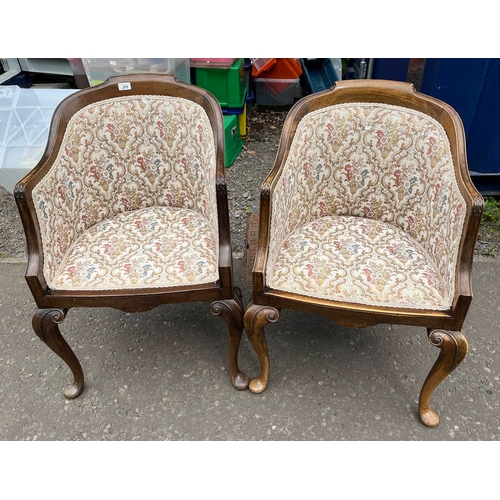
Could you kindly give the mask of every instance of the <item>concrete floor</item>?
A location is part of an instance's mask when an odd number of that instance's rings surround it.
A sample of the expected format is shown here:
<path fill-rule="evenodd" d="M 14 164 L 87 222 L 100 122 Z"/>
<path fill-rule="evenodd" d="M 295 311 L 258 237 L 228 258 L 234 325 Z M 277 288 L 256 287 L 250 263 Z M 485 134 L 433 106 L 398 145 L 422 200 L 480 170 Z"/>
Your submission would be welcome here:
<path fill-rule="evenodd" d="M 477 258 L 473 272 L 474 298 L 464 328 L 469 341 L 469 353 L 460 366 L 437 388 L 432 401 L 442 420 L 437 428 L 427 428 L 419 422 L 416 411 L 420 388 L 439 351 L 428 344 L 424 328 L 383 325 L 361 329 L 342 328 L 322 317 L 284 310 L 279 321 L 266 329 L 271 358 L 271 376 L 267 390 L 259 395 L 232 389 L 226 362 L 226 323 L 210 314 L 209 304 L 197 303 L 161 306 L 147 313 L 129 314 L 111 309 L 73 309 L 60 328 L 82 363 L 87 385 L 79 399 L 67 401 L 61 391 L 70 378 L 70 369 L 35 336 L 30 324 L 35 305 L 24 279 L 24 263 L 0 263 L 0 329 L 2 341 L 0 345 L 0 437 L 5 441 L 318 441 L 498 441 L 500 436 L 500 353 L 498 284 L 500 280 L 500 259 Z M 240 368 L 253 378 L 259 371 L 258 361 L 244 333 L 240 353 Z M 235 260 L 237 283 L 242 287 L 244 262 Z M 249 298 L 249 289 L 243 288 L 245 305 Z"/>

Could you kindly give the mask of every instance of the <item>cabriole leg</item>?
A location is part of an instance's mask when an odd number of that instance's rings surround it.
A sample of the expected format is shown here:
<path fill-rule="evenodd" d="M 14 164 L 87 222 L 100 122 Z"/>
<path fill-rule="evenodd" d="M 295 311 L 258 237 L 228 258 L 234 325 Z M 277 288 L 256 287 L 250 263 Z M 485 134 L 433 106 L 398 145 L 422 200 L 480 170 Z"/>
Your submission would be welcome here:
<path fill-rule="evenodd" d="M 214 301 L 211 305 L 211 311 L 215 316 L 219 316 L 226 322 L 228 329 L 228 360 L 232 383 L 235 388 L 239 390 L 243 390 L 247 388 L 249 382 L 248 377 L 239 370 L 238 363 L 238 352 L 242 334 L 243 326 L 243 308 L 240 289 L 236 288 L 233 299 Z"/>
<path fill-rule="evenodd" d="M 64 394 L 67 398 L 72 399 L 78 397 L 84 389 L 84 383 L 83 370 L 76 356 L 61 334 L 58 325 L 65 319 L 66 311 L 55 309 L 38 309 L 34 314 L 32 322 L 33 328 L 38 337 L 56 354 L 68 365 L 72 372 L 74 378 L 73 382 L 67 385 L 64 390 Z"/>
<path fill-rule="evenodd" d="M 250 303 L 245 312 L 244 319 L 245 328 L 250 342 L 257 354 L 260 364 L 260 376 L 250 381 L 249 388 L 253 393 L 261 393 L 266 389 L 269 377 L 269 354 L 264 330 L 264 326 L 269 323 L 273 323 L 279 320 L 279 313 L 277 309 L 268 306 L 256 305 Z"/>
<path fill-rule="evenodd" d="M 468 344 L 465 335 L 461 332 L 448 331 L 439 329 L 428 330 L 428 337 L 430 344 L 441 349 L 439 356 L 424 382 L 420 395 L 419 402 L 419 417 L 422 423 L 428 426 L 437 426 L 439 422 L 439 417 L 435 411 L 430 408 L 430 399 L 434 391 L 441 382 L 460 364 L 467 354 L 468 348 Z"/>

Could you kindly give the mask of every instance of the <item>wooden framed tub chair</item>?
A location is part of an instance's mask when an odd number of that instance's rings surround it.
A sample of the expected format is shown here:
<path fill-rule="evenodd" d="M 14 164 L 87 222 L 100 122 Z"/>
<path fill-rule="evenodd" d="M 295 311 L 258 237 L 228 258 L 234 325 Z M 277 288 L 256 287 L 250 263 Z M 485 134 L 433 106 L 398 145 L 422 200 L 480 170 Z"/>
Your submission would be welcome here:
<path fill-rule="evenodd" d="M 430 398 L 437 386 L 465 357 L 468 346 L 462 327 L 472 298 L 471 275 L 474 248 L 483 208 L 483 200 L 472 184 L 468 173 L 463 126 L 457 113 L 447 104 L 418 92 L 408 83 L 377 80 L 351 80 L 340 82 L 330 89 L 304 98 L 294 105 L 285 121 L 274 166 L 261 187 L 259 230 L 253 274 L 253 294 L 244 316 L 245 329 L 260 361 L 260 375 L 249 382 L 249 389 L 257 394 L 266 388 L 269 375 L 269 356 L 264 330 L 266 324 L 277 321 L 282 307 L 324 315 L 342 326 L 359 327 L 384 323 L 422 326 L 427 328 L 429 342 L 440 349 L 439 356 L 422 387 L 418 411 L 421 422 L 429 426 L 437 425 L 440 417 L 430 408 Z"/>
<path fill-rule="evenodd" d="M 229 366 L 233 385 L 238 389 L 246 389 L 249 379 L 238 370 L 237 353 L 243 327 L 243 309 L 240 290 L 234 286 L 223 145 L 224 133 L 222 112 L 216 99 L 208 92 L 165 75 L 129 75 L 110 78 L 101 85 L 76 92 L 64 100 L 55 111 L 45 152 L 37 166 L 16 185 L 15 196 L 27 237 L 28 255 L 26 278 L 38 308 L 33 317 L 33 327 L 36 333 L 71 369 L 74 379 L 63 391 L 67 398 L 77 397 L 84 388 L 82 366 L 58 329 L 71 307 L 110 307 L 129 312 L 144 312 L 162 304 L 194 301 L 211 302 L 211 312 L 227 322 Z"/>

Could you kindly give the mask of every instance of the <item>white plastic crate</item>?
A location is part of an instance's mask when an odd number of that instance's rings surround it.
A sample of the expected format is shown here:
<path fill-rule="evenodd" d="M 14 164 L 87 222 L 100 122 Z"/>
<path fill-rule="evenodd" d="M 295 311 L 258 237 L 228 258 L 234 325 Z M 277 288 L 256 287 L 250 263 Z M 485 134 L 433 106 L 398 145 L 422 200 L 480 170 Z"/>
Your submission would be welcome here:
<path fill-rule="evenodd" d="M 13 193 L 15 184 L 34 168 L 42 156 L 46 145 L 51 120 L 54 112 L 59 103 L 68 96 L 77 91 L 76 89 L 40 89 L 34 88 L 24 89 L 17 86 L 0 86 L 0 185 Z"/>
<path fill-rule="evenodd" d="M 150 58 L 81 58 L 90 85 L 93 86 L 103 82 L 109 77 L 118 75 L 140 73 L 158 73 L 174 75 L 180 80 L 190 84 L 190 58 L 170 58 L 166 59 Z"/>
<path fill-rule="evenodd" d="M 254 78 L 256 94 L 256 104 L 266 106 L 284 106 L 293 104 L 296 98 L 300 98 L 302 95 L 300 84 L 300 78 L 288 80 L 289 79 L 276 79 Z"/>

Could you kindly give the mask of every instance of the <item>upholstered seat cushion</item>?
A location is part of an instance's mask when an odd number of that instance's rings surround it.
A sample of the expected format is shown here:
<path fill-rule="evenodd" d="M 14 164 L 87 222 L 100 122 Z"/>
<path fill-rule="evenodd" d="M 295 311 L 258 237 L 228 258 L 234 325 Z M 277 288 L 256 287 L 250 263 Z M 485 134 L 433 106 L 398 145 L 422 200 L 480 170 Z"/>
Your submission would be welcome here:
<path fill-rule="evenodd" d="M 215 243 L 217 239 L 209 222 L 204 216 L 193 210 L 163 206 L 156 206 L 123 213 L 100 222 L 79 236 L 66 253 L 53 281 L 47 284 L 54 290 L 108 290 L 138 288 L 179 286 L 214 282 L 218 280 L 218 252 Z"/>
<path fill-rule="evenodd" d="M 422 245 L 398 227 L 388 223 L 354 216 L 326 216 L 308 223 L 292 232 L 282 244 L 274 261 L 269 263 L 266 284 L 273 289 L 324 299 L 368 305 L 420 309 L 447 310 L 450 298 L 437 267 Z"/>

